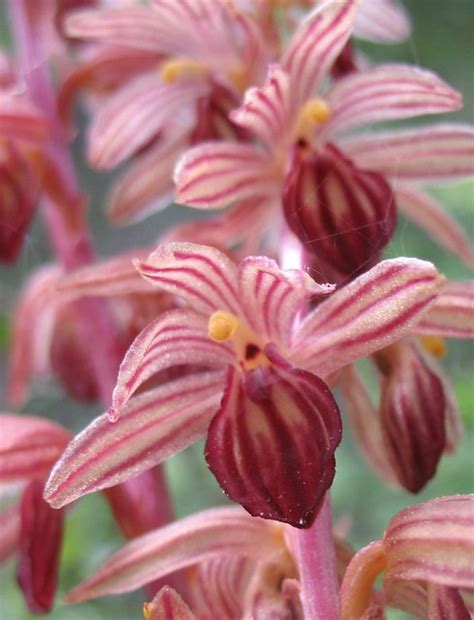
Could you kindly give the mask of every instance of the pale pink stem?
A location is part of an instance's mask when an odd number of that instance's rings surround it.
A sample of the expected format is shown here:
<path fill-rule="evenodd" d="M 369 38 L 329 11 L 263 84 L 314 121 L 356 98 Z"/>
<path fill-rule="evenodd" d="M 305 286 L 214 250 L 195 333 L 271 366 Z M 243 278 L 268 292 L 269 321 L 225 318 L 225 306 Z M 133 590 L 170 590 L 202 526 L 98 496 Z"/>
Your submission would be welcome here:
<path fill-rule="evenodd" d="M 60 206 L 45 197 L 42 202 L 42 207 L 52 245 L 59 260 L 68 271 L 93 261 L 95 254 L 87 224 L 84 205 L 68 145 L 58 114 L 54 87 L 51 79 L 41 36 L 29 19 L 26 0 L 9 0 L 9 8 L 20 68 L 31 99 L 48 120 L 52 134 L 45 149 L 71 200 L 69 204 Z M 87 342 L 91 343 L 91 358 L 103 403 L 109 406 L 123 352 L 115 323 L 105 301 L 97 299 L 90 299 L 76 302 L 78 324 Z M 173 519 L 172 503 L 163 475 L 157 474 L 160 481 L 155 491 L 161 496 L 161 512 L 155 517 L 163 524 Z"/>
<path fill-rule="evenodd" d="M 329 494 L 327 494 L 314 523 L 309 529 L 301 530 L 294 528 L 291 533 L 291 544 L 298 569 L 301 589 L 300 596 L 305 620 L 339 620 L 339 588 L 337 575 L 335 550 L 333 542 L 331 512 Z"/>

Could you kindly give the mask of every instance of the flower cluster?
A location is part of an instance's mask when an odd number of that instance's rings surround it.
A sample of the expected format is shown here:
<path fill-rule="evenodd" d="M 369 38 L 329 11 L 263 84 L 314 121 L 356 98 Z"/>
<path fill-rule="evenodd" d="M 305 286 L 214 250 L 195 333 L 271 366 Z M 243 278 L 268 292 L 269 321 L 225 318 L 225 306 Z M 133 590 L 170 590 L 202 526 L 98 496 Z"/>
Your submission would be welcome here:
<path fill-rule="evenodd" d="M 451 381 L 439 363 L 449 339 L 474 338 L 474 284 L 448 278 L 422 257 L 383 258 L 402 215 L 412 219 L 441 247 L 473 268 L 474 251 L 464 230 L 430 194 L 425 186 L 469 178 L 474 173 L 474 129 L 469 124 L 441 121 L 392 127 L 391 122 L 454 112 L 462 107 L 462 95 L 431 70 L 401 63 L 376 64 L 358 51 L 357 38 L 383 44 L 405 40 L 412 32 L 408 12 L 395 0 L 44 0 L 8 0 L 14 55 L 0 54 L 0 259 L 12 262 L 20 255 L 36 206 L 43 216 L 55 258 L 34 272 L 21 290 L 13 321 L 5 413 L 1 413 L 0 480 L 8 498 L 0 513 L 0 561 L 18 552 L 18 583 L 31 613 L 46 613 L 54 605 L 64 517 L 82 495 L 102 491 L 120 530 L 130 541 L 64 599 L 70 604 L 146 587 L 148 600 L 143 609 L 145 619 L 357 620 L 383 617 L 390 606 L 422 618 L 469 618 L 474 612 L 474 495 L 434 498 L 401 511 L 391 519 L 381 539 L 357 551 L 347 542 L 347 528 L 332 523 L 330 498 L 342 436 L 348 425 L 361 454 L 383 483 L 416 494 L 434 477 L 444 452 L 453 453 L 463 438 L 463 426 Z M 83 128 L 74 121 L 74 106 L 80 96 L 87 118 L 85 158 L 98 171 L 118 169 L 105 209 L 112 223 L 126 226 L 176 203 L 209 212 L 207 219 L 186 221 L 155 237 L 157 242 L 97 260 L 86 218 L 87 189 L 79 182 L 69 143 Z M 204 437 L 205 463 L 227 498 L 239 506 L 212 508 L 177 521 L 162 463 Z M 15 412 L 34 398 L 34 380 L 53 374 L 72 400 L 101 403 L 103 414 L 86 423 L 78 434 L 49 419 Z"/>

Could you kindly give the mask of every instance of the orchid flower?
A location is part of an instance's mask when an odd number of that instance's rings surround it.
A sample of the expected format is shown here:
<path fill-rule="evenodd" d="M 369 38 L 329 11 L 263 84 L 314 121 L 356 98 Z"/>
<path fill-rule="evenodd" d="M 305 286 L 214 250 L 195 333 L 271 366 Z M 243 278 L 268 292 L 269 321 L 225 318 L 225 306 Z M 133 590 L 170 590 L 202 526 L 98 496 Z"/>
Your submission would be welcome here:
<path fill-rule="evenodd" d="M 23 414 L 0 413 L 0 421 L 2 432 L 0 438 L 0 485 L 16 494 L 18 490 L 22 493 L 19 501 L 11 501 L 7 507 L 0 512 L 0 562 L 6 561 L 16 551 L 19 559 L 18 580 L 29 609 L 35 613 L 44 613 L 50 609 L 53 603 L 58 575 L 64 514 L 65 510 L 53 510 L 43 499 L 44 484 L 54 463 L 72 436 L 68 430 L 53 421 Z M 173 515 L 167 514 L 160 494 L 163 484 L 162 473 L 157 467 L 134 479 L 104 491 L 117 526 L 126 538 L 134 538 L 171 519 Z"/>
<path fill-rule="evenodd" d="M 439 461 L 445 451 L 453 452 L 462 435 L 462 425 L 452 388 L 447 377 L 434 358 L 443 356 L 445 351 L 444 337 L 474 339 L 474 288 L 472 282 L 446 282 L 436 301 L 413 331 L 418 337 L 407 337 L 375 353 L 372 358 L 379 372 L 380 384 L 380 403 L 378 407 L 374 406 L 367 387 L 355 366 L 345 368 L 339 378 L 346 410 L 356 438 L 365 458 L 382 479 L 395 486 L 400 485 L 412 492 L 417 492 L 434 476 Z"/>
<path fill-rule="evenodd" d="M 330 292 L 333 287 L 318 285 L 304 272 L 296 270 L 281 271 L 273 260 L 262 257 L 247 257 L 238 266 L 213 247 L 176 243 L 159 247 L 147 260 L 136 263 L 141 274 L 160 289 L 181 297 L 191 307 L 167 311 L 142 331 L 130 348 L 122 363 L 109 414 L 98 418 L 70 444 L 51 475 L 45 495 L 53 506 L 63 505 L 88 492 L 111 486 L 156 464 L 195 441 L 207 432 L 206 457 L 211 469 L 228 496 L 254 514 L 288 522 L 298 527 L 309 527 L 316 515 L 320 502 L 334 477 L 334 452 L 342 436 L 338 408 L 323 378 L 340 368 L 399 339 L 435 298 L 441 279 L 431 264 L 411 259 L 385 261 L 308 312 L 307 305 L 313 295 Z M 133 398 L 134 392 L 153 375 L 183 363 L 199 369 Z"/>
<path fill-rule="evenodd" d="M 144 604 L 144 616 L 148 619 L 160 618 L 159 612 L 166 610 L 166 604 L 188 614 L 185 618 L 219 618 L 223 620 L 252 617 L 256 620 L 293 618 L 301 620 L 305 617 L 302 608 L 304 593 L 301 588 L 297 560 L 292 548 L 291 527 L 280 523 L 251 517 L 239 508 L 213 508 L 190 516 L 142 536 L 127 544 L 108 558 L 96 572 L 66 595 L 66 602 L 76 603 L 106 595 L 124 593 L 145 585 L 151 580 L 167 578 L 177 570 L 186 569 L 188 590 L 186 598 L 190 608 L 178 594 L 167 587 L 157 593 L 152 602 Z M 340 539 L 334 538 L 334 547 L 340 571 L 340 582 L 353 554 Z"/>
<path fill-rule="evenodd" d="M 364 615 L 369 610 L 372 587 L 377 576 L 383 572 L 383 590 L 387 604 L 404 610 L 418 618 L 469 620 L 472 609 L 467 607 L 468 599 L 463 600 L 464 589 L 473 591 L 474 583 L 474 570 L 473 566 L 474 542 L 472 534 L 474 523 L 474 495 L 460 495 L 439 498 L 407 508 L 391 519 L 382 539 L 367 546 L 354 556 L 347 569 L 341 589 L 342 620 L 356 620 L 375 616 Z"/>
<path fill-rule="evenodd" d="M 311 13 L 294 34 L 279 63 L 271 67 L 265 83 L 246 92 L 243 105 L 230 114 L 232 121 L 255 136 L 260 144 L 211 142 L 191 148 L 179 162 L 175 172 L 178 203 L 202 209 L 217 209 L 244 202 L 250 197 L 261 202 L 253 211 L 266 211 L 268 227 L 283 209 L 287 224 L 299 237 L 305 248 L 316 255 L 320 269 L 326 267 L 332 279 L 343 279 L 372 264 L 391 237 L 396 223 L 396 205 L 424 227 L 443 245 L 468 262 L 472 261 L 473 253 L 461 229 L 430 199 L 410 182 L 434 179 L 455 179 L 472 174 L 473 129 L 463 125 L 439 125 L 425 128 L 350 136 L 344 135 L 364 125 L 456 110 L 461 106 L 461 96 L 434 74 L 408 65 L 382 65 L 338 79 L 323 91 L 322 86 L 332 66 L 351 34 L 357 9 L 357 1 L 349 0 L 343 3 L 326 3 Z"/>
<path fill-rule="evenodd" d="M 110 308 L 119 330 L 116 346 L 123 352 L 141 330 L 158 312 L 166 310 L 173 306 L 172 301 L 168 296 L 152 291 L 132 267 L 130 254 L 122 257 L 96 263 L 67 274 L 58 265 L 47 265 L 36 271 L 24 287 L 16 306 L 10 354 L 7 393 L 9 403 L 15 407 L 25 403 L 28 396 L 30 381 L 36 377 L 53 373 L 70 395 L 77 400 L 87 402 L 97 400 L 98 394 L 96 378 L 90 362 L 88 343 L 84 342 L 78 324 L 77 315 L 82 308 L 76 303 L 87 296 L 111 298 Z M 134 250 L 133 256 L 141 255 L 139 250 Z M 141 250 L 144 258 L 149 252 Z M 118 286 L 113 285 L 119 280 Z"/>
<path fill-rule="evenodd" d="M 80 11 L 65 18 L 64 24 L 68 36 L 101 45 L 93 51 L 92 56 L 73 73 L 64 85 L 60 101 L 64 111 L 78 87 L 88 86 L 109 93 L 98 106 L 89 133 L 88 159 L 93 166 L 102 169 L 111 169 L 132 157 L 134 163 L 113 189 L 108 213 L 118 224 L 138 219 L 171 203 L 173 191 L 172 171 L 178 157 L 190 143 L 204 139 L 234 136 L 240 132 L 227 120 L 227 113 L 238 104 L 241 92 L 249 85 L 257 82 L 264 73 L 265 49 L 257 28 L 253 21 L 228 3 L 217 0 L 177 0 L 171 3 L 166 0 L 154 0 L 150 6 L 137 5 L 123 8 L 102 8 Z"/>

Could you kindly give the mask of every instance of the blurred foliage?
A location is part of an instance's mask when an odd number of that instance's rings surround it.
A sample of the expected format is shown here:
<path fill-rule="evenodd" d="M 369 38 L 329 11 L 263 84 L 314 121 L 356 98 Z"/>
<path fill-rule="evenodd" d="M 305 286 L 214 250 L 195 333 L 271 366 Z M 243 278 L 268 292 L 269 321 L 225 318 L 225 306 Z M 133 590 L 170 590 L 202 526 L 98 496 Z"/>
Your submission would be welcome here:
<path fill-rule="evenodd" d="M 472 492 L 474 431 L 474 394 L 472 382 L 472 345 L 451 341 L 443 364 L 453 378 L 461 412 L 466 425 L 465 440 L 456 454 L 444 458 L 434 480 L 417 496 L 389 488 L 378 480 L 362 460 L 347 431 L 337 455 L 337 473 L 332 492 L 335 521 L 349 517 L 351 524 L 349 539 L 356 548 L 380 537 L 391 516 L 408 505 L 441 495 Z M 433 69 L 464 93 L 466 107 L 449 119 L 471 121 L 474 101 L 474 83 L 471 63 L 465 60 L 474 58 L 474 46 L 471 39 L 474 23 L 474 3 L 470 0 L 406 0 L 405 4 L 413 15 L 414 34 L 406 44 L 392 46 L 380 46 L 358 43 L 359 48 L 377 61 L 406 61 Z M 60 595 L 91 573 L 122 541 L 115 528 L 106 504 L 100 494 L 82 498 L 69 510 L 61 570 Z M 83 146 L 80 142 L 75 150 L 84 187 L 93 187 L 93 201 L 90 219 L 103 256 L 132 245 L 150 242 L 175 221 L 195 213 L 182 208 L 174 208 L 141 224 L 122 230 L 111 229 L 105 221 L 102 208 L 106 187 L 104 176 L 88 170 L 82 159 Z M 166 466 L 179 517 L 209 506 L 227 502 L 205 465 L 200 444 L 167 461 Z M 388 256 L 413 255 L 432 260 L 446 276 L 459 279 L 471 277 L 471 273 L 452 257 L 442 252 L 412 224 L 401 217 L 396 237 L 387 252 Z M 137 593 L 68 607 L 58 601 L 56 609 L 50 616 L 51 620 L 140 619 L 144 593 Z M 39 382 L 25 411 L 54 418 L 77 431 L 98 412 L 97 407 L 79 407 L 70 402 L 53 382 Z M 6 307 L 11 307 L 19 287 L 34 266 L 49 259 L 49 252 L 40 221 L 33 228 L 26 248 L 16 266 L 0 270 L 1 281 L 0 298 Z M 436 197 L 447 206 L 472 235 L 474 228 L 473 212 L 474 184 L 466 184 L 434 190 Z M 14 561 L 2 571 L 2 592 L 0 616 L 6 620 L 25 620 L 33 617 L 24 610 L 23 602 L 14 584 Z M 0 354 L 7 344 L 8 330 L 6 310 L 0 310 Z M 3 19 L 4 1 L 0 0 L 0 43 L 7 40 L 6 23 Z M 404 618 L 403 614 L 394 613 L 391 618 Z"/>

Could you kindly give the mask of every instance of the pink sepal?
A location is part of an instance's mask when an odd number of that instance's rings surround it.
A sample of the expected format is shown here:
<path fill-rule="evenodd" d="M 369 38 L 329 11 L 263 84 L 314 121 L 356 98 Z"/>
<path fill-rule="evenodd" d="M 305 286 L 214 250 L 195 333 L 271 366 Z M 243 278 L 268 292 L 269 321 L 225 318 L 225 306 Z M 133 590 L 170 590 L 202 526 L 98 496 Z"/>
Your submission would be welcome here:
<path fill-rule="evenodd" d="M 422 320 L 413 328 L 416 334 L 432 335 L 450 338 L 474 338 L 474 281 L 449 281 L 444 284 L 433 306 L 424 314 Z"/>
<path fill-rule="evenodd" d="M 54 510 L 42 499 L 43 483 L 35 480 L 26 487 L 21 502 L 21 517 L 19 555 L 19 561 L 17 575 L 19 585 L 23 592 L 28 609 L 33 613 L 45 613 L 51 609 L 56 589 L 63 528 L 63 512 L 59 510 Z"/>
<path fill-rule="evenodd" d="M 60 507 L 85 494 L 113 486 L 154 466 L 203 437 L 210 420 L 218 408 L 223 379 L 222 372 L 196 373 L 167 383 L 134 398 L 125 406 L 119 419 L 113 424 L 106 414 L 97 418 L 68 445 L 52 471 L 45 490 L 45 498 L 53 507 Z"/>
<path fill-rule="evenodd" d="M 2 431 L 0 435 L 0 482 L 7 483 L 40 478 L 47 475 L 51 467 L 59 456 L 71 437 L 70 432 L 58 424 L 42 418 L 20 414 L 1 413 L 0 422 Z"/>
<path fill-rule="evenodd" d="M 144 604 L 143 612 L 146 620 L 198 620 L 198 618 L 191 610 L 178 593 L 169 586 L 164 586 L 155 596 L 152 601 Z"/>
<path fill-rule="evenodd" d="M 126 545 L 110 557 L 98 570 L 95 574 L 69 593 L 66 598 L 67 602 L 74 603 L 102 596 L 130 591 L 140 587 L 145 584 L 183 568 L 227 554 L 235 557 L 268 558 L 275 552 L 275 525 L 265 520 L 251 518 L 239 508 L 222 508 L 208 510 L 191 516 L 139 537 Z"/>

